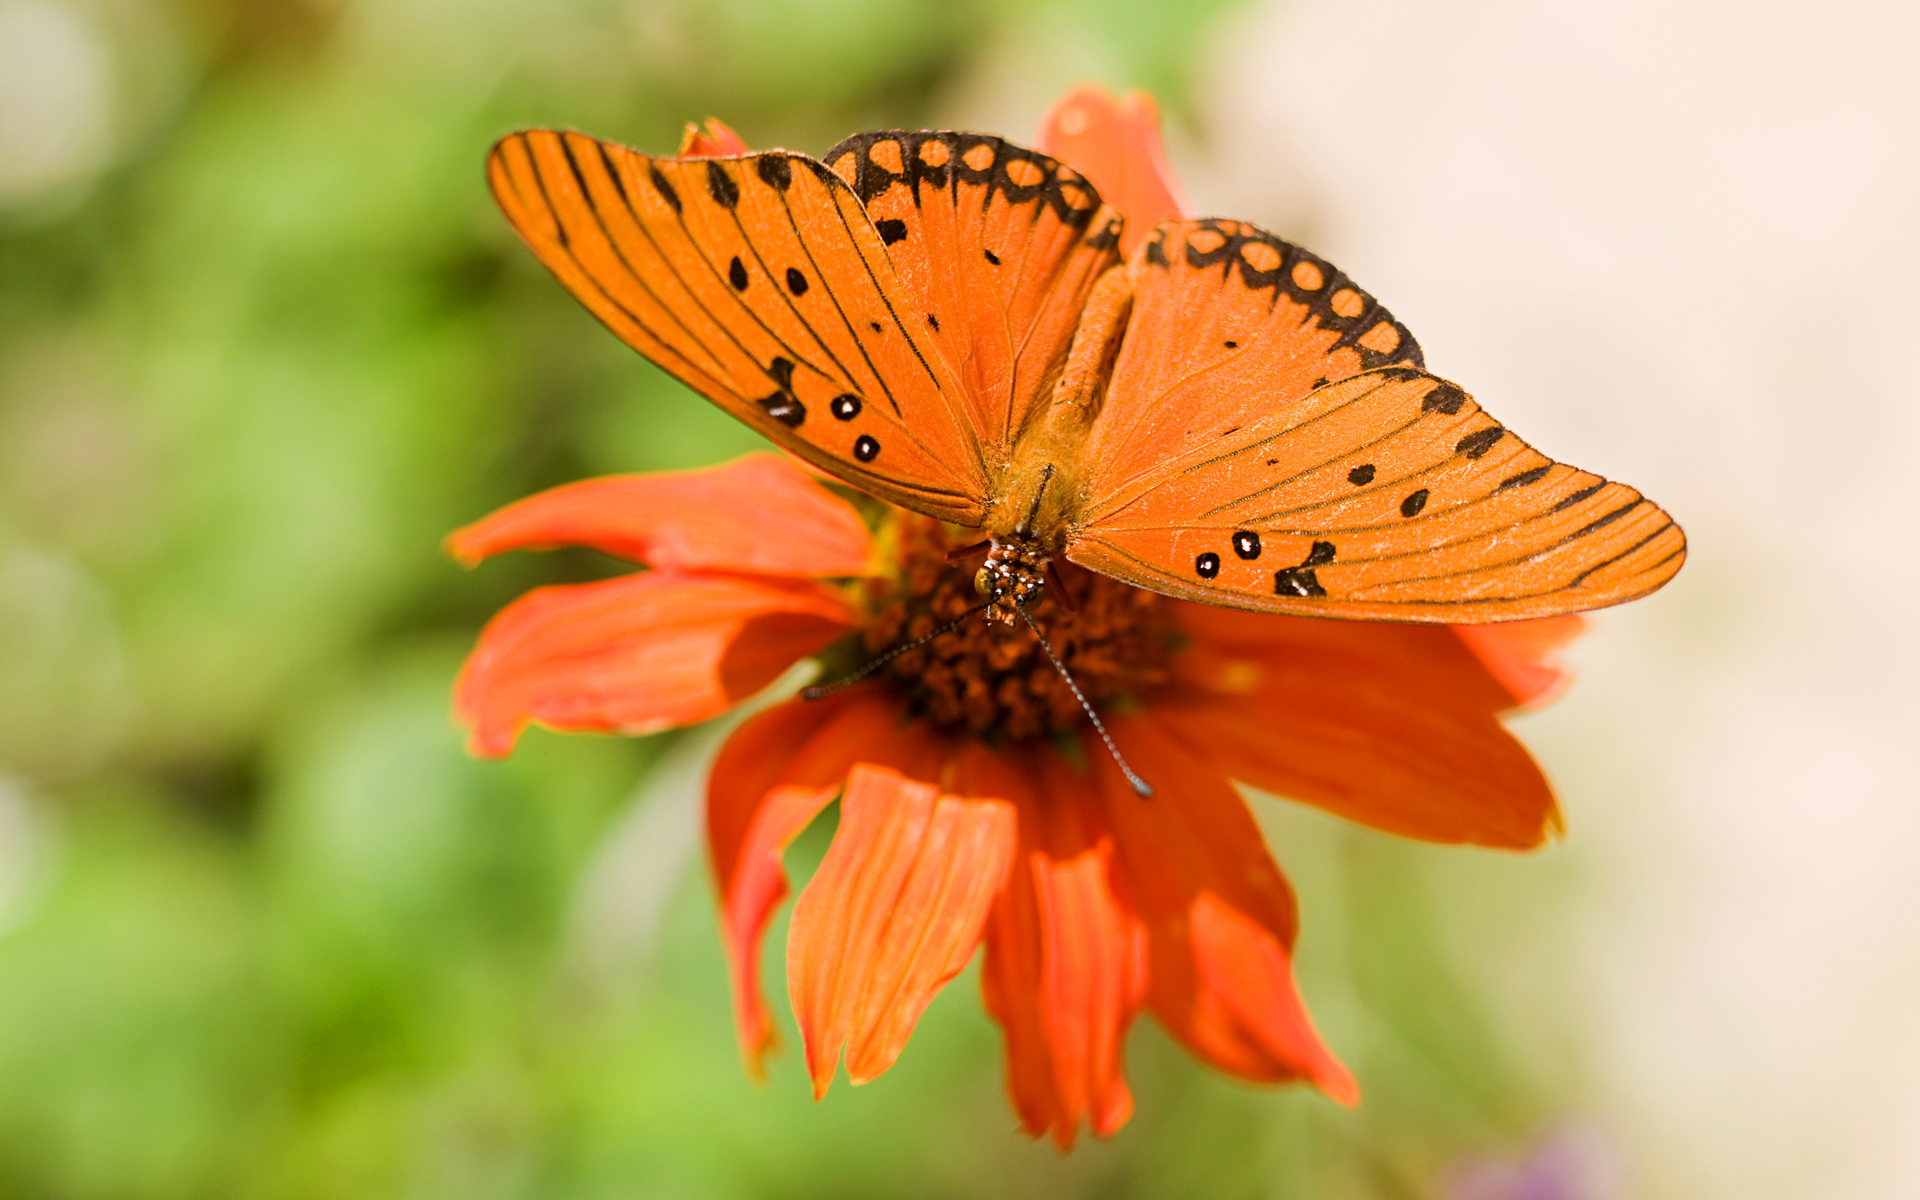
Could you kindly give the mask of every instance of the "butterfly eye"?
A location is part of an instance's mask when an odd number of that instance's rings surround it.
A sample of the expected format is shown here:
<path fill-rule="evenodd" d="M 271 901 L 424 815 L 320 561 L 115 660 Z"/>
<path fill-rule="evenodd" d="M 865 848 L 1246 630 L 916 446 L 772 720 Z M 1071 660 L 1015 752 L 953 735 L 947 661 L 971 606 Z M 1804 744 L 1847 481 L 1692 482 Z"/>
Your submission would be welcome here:
<path fill-rule="evenodd" d="M 1261 544 L 1257 532 L 1245 530 L 1235 532 L 1232 536 L 1233 547 L 1238 557 L 1244 560 L 1253 560 L 1259 558 L 1261 551 Z"/>
<path fill-rule="evenodd" d="M 983 597 L 990 595 L 992 588 L 992 575 L 987 566 L 983 565 L 976 573 L 974 579 L 974 587 L 977 593 Z"/>

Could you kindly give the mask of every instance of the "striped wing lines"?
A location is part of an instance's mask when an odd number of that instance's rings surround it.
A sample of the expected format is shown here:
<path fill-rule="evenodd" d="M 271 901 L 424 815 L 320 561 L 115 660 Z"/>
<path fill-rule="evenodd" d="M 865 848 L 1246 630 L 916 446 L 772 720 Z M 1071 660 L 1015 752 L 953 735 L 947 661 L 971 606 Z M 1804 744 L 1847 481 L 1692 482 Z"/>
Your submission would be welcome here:
<path fill-rule="evenodd" d="M 1126 265 L 1134 297 L 1128 329 L 1101 413 L 1091 492 L 1096 498 L 1115 492 L 1174 457 L 1296 402 L 1320 385 L 1395 364 L 1421 366 L 1420 350 L 1412 334 L 1377 301 L 1326 260 L 1247 223 L 1221 220 L 1161 221 Z"/>
<path fill-rule="evenodd" d="M 1022 426 L 1046 400 L 1088 294 L 1101 272 L 1118 261 L 1119 216 L 1081 175 L 1046 155 L 983 134 L 897 130 L 858 134 L 830 149 L 823 160 L 858 194 L 886 244 L 886 251 L 916 306 L 916 318 L 961 372 L 970 418 L 989 459 L 1003 460 Z"/>
<path fill-rule="evenodd" d="M 915 327 L 906 294 L 858 197 L 814 160 L 778 151 L 733 158 L 653 158 L 575 133 L 532 130 L 502 138 L 488 159 L 489 183 L 503 211 L 530 248 L 578 299 L 627 344 L 782 447 L 869 492 L 930 515 L 968 525 L 983 518 L 987 482 L 978 442 L 966 419 L 960 382 L 939 347 Z"/>
<path fill-rule="evenodd" d="M 1317 390 L 1304 401 L 1191 452 L 1092 510 L 1066 551 L 1074 562 L 1161 592 L 1232 607 L 1330 617 L 1464 623 L 1536 618 L 1618 604 L 1653 591 L 1680 569 L 1686 551 L 1683 532 L 1663 511 L 1629 487 L 1548 459 L 1498 424 L 1459 388 L 1414 368 L 1373 370 Z"/>

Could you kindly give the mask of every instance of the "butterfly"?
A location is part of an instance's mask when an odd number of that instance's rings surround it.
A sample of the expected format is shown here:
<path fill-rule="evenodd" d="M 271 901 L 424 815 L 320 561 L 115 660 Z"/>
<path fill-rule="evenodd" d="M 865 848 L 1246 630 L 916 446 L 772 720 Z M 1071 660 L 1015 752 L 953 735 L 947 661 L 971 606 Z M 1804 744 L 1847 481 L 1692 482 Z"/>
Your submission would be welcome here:
<path fill-rule="evenodd" d="M 653 157 L 578 133 L 533 129 L 502 138 L 486 164 L 492 194 L 523 241 L 578 299 L 628 345 L 795 456 L 876 497 L 985 534 L 991 547 L 979 580 L 1002 621 L 1032 601 L 1054 556 L 1162 594 L 1236 608 L 1307 616 L 1459 624 L 1545 617 L 1625 602 L 1656 590 L 1682 567 L 1686 542 L 1678 524 L 1633 488 L 1546 458 L 1492 418 L 1461 387 L 1427 372 L 1413 334 L 1327 260 L 1243 221 L 1162 219 L 1123 262 L 1121 216 L 1082 175 L 1050 157 L 986 134 L 890 130 L 854 135 L 816 159 L 783 149 L 725 157 Z"/>

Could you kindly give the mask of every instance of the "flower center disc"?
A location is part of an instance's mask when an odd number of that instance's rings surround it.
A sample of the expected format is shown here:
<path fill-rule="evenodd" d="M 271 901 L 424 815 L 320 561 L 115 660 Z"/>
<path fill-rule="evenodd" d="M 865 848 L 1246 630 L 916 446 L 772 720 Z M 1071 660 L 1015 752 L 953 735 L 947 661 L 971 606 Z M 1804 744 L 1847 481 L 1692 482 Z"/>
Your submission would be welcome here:
<path fill-rule="evenodd" d="M 984 737 L 1035 738 L 1069 730 L 1086 719 L 1079 704 L 1025 624 L 992 623 L 981 612 L 923 646 L 897 656 L 881 675 L 908 697 L 916 715 L 940 727 L 965 727 Z M 1075 599 L 1071 608 L 1052 586 L 1027 610 L 1091 702 L 1144 695 L 1165 680 L 1174 632 L 1165 601 L 1160 595 L 1060 562 L 1054 566 Z M 865 660 L 926 635 L 982 603 L 973 583 L 980 557 L 948 563 L 954 544 L 941 522 L 913 514 L 899 514 L 894 524 L 896 575 L 869 581 L 868 619 L 859 636 Z"/>

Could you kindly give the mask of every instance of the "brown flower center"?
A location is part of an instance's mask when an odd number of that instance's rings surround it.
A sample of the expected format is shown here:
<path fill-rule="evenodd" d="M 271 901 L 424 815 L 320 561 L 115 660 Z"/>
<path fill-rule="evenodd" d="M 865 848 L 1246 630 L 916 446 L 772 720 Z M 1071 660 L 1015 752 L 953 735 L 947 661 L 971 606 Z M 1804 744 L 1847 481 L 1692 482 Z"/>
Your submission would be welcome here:
<path fill-rule="evenodd" d="M 1033 738 L 1066 731 L 1086 719 L 1078 701 L 1025 624 L 992 623 L 981 612 L 920 647 L 898 655 L 882 669 L 882 677 L 907 695 L 915 714 L 941 727 L 965 727 L 984 737 Z M 1053 585 L 1027 610 L 1093 705 L 1121 697 L 1141 697 L 1165 680 L 1174 634 L 1166 602 L 1160 595 L 1056 561 L 1053 571 L 1073 596 L 1068 604 Z M 940 521 L 902 512 L 893 523 L 895 575 L 868 580 L 867 621 L 858 637 L 862 654 L 852 667 L 928 634 L 983 603 L 974 585 L 982 554 L 948 562 L 955 544 Z"/>

